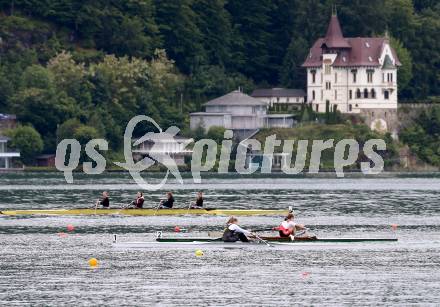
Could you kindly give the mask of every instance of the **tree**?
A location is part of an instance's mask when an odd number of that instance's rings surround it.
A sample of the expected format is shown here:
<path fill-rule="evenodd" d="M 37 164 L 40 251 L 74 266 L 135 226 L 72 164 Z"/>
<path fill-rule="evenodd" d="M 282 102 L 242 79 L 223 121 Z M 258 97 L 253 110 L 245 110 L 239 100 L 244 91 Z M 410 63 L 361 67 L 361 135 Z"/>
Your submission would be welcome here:
<path fill-rule="evenodd" d="M 246 60 L 243 66 L 239 67 L 239 71 L 258 82 L 266 81 L 270 84 L 276 82 L 278 75 L 276 68 L 271 65 L 271 56 L 268 48 L 273 40 L 273 36 L 270 30 L 272 21 L 270 17 L 270 14 L 274 6 L 271 0 L 230 0 L 226 7 L 231 15 L 233 23 L 237 26 L 237 35 L 242 36 L 238 39 L 242 42 L 242 51 Z"/>
<path fill-rule="evenodd" d="M 225 8 L 226 0 L 194 0 L 193 10 L 197 16 L 196 23 L 201 32 L 203 47 L 206 53 L 207 61 L 212 65 L 218 65 L 223 66 L 229 64 L 231 61 L 231 43 L 233 31 L 229 13 Z"/>
<path fill-rule="evenodd" d="M 74 138 L 74 135 L 77 129 L 82 126 L 81 122 L 77 119 L 76 118 L 72 118 L 67 120 L 60 125 L 59 126 L 56 133 L 58 141 L 61 141 L 65 139 L 69 139 Z"/>
<path fill-rule="evenodd" d="M 12 138 L 11 142 L 11 146 L 16 148 L 20 150 L 21 158 L 24 164 L 29 164 L 33 162 L 36 156 L 42 152 L 43 148 L 43 141 L 40 134 L 31 126 L 20 126 L 9 132 L 9 136 Z"/>
<path fill-rule="evenodd" d="M 391 38 L 390 44 L 395 50 L 400 61 L 402 65 L 398 70 L 398 84 L 399 94 L 405 96 L 404 93 L 408 86 L 411 80 L 413 75 L 412 70 L 412 60 L 410 52 L 403 45 L 398 39 Z"/>
<path fill-rule="evenodd" d="M 178 67 L 185 73 L 190 73 L 195 70 L 198 66 L 206 61 L 206 54 L 202 44 L 203 37 L 196 23 L 198 17 L 192 8 L 193 0 L 169 0 L 165 1 L 159 0 L 155 0 L 156 12 L 156 20 L 158 24 L 160 33 L 163 38 L 165 48 L 172 59 L 176 61 Z"/>
<path fill-rule="evenodd" d="M 214 140 L 220 146 L 224 138 L 224 133 L 226 129 L 224 127 L 218 126 L 211 126 L 208 131 L 206 135 L 207 138 L 210 139 Z"/>
<path fill-rule="evenodd" d="M 280 77 L 282 83 L 285 87 L 300 88 L 305 88 L 307 79 L 306 70 L 300 66 L 305 61 L 308 51 L 308 45 L 306 40 L 300 36 L 295 36 L 297 37 L 292 37 L 292 39 L 286 53 L 281 70 Z"/>

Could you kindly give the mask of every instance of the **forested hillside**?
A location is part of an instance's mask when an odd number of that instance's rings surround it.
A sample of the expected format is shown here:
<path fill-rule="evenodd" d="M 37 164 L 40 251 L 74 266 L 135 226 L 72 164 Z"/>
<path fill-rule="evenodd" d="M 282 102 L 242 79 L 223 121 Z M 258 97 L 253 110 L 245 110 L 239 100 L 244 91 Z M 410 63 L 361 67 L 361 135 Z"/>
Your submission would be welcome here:
<path fill-rule="evenodd" d="M 30 124 L 43 136 L 45 151 L 53 151 L 58 137 L 65 136 L 69 130 L 86 137 L 98 135 L 110 138 L 112 148 L 118 148 L 127 119 L 136 114 L 150 114 L 164 126 L 172 124 L 184 127 L 187 113 L 200 108 L 201 102 L 241 86 L 248 92 L 256 86 L 280 86 L 304 88 L 305 72 L 300 66 L 314 41 L 325 34 L 332 8 L 336 4 L 338 16 L 345 36 L 379 36 L 387 29 L 393 38 L 392 42 L 407 65 L 402 69 L 399 85 L 401 99 L 423 99 L 440 95 L 440 3 L 435 0 L 342 0 L 338 1 L 296 0 L 87 0 L 0 0 L 0 112 L 16 113 L 23 124 Z"/>

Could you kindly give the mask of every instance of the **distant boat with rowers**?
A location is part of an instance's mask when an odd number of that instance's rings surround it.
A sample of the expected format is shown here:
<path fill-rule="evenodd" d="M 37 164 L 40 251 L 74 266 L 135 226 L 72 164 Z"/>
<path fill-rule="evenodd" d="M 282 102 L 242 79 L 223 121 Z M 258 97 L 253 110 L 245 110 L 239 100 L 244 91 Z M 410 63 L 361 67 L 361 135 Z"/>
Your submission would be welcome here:
<path fill-rule="evenodd" d="M 170 216 L 193 215 L 232 216 L 281 216 L 289 213 L 289 209 L 228 209 L 210 208 L 190 209 L 186 208 L 160 209 L 155 208 L 137 209 L 128 209 L 120 208 L 108 209 L 100 208 L 96 209 L 90 208 L 73 208 L 71 209 L 38 209 L 16 210 L 6 210 L 0 211 L 0 215 L 7 216 L 32 215 L 56 216 L 65 215 L 114 215 L 137 216 Z"/>

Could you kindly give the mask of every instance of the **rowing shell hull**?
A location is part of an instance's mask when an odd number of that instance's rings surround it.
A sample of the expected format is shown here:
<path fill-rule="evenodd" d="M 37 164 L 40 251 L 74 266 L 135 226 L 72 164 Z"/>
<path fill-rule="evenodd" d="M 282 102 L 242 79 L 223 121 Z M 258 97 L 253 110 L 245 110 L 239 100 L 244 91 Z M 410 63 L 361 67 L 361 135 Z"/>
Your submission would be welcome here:
<path fill-rule="evenodd" d="M 396 238 L 311 238 L 307 237 L 301 238 L 295 238 L 294 242 L 290 238 L 280 237 L 267 237 L 263 236 L 259 238 L 270 242 L 287 243 L 292 244 L 299 243 L 314 242 L 321 243 L 325 242 L 332 243 L 344 243 L 351 242 L 349 243 L 358 242 L 395 242 L 399 240 Z M 217 242 L 224 243 L 220 239 L 206 238 L 157 238 L 156 242 L 166 243 L 167 242 L 171 243 L 201 242 L 210 242 L 212 243 Z"/>
<path fill-rule="evenodd" d="M 47 210 L 16 210 L 0 211 L 1 215 L 13 216 L 20 215 L 43 215 L 47 216 L 54 215 L 115 215 L 138 216 L 152 216 L 195 215 L 242 216 L 280 216 L 288 214 L 288 210 L 267 210 L 259 209 L 244 210 L 237 209 L 235 210 L 225 209 L 162 209 L 158 210 L 154 209 L 79 209 L 49 209 Z"/>
<path fill-rule="evenodd" d="M 113 247 L 121 249 L 145 249 L 162 248 L 166 249 L 175 248 L 220 248 L 237 249 L 258 247 L 261 248 L 269 248 L 274 247 L 283 248 L 283 247 L 287 248 L 303 244 L 314 244 L 318 243 L 327 244 L 337 243 L 372 242 L 396 242 L 398 239 L 379 238 L 375 239 L 371 238 L 326 238 L 310 240 L 297 240 L 293 241 L 281 240 L 276 241 L 268 239 L 269 244 L 259 241 L 252 241 L 248 243 L 238 242 L 223 242 L 219 240 L 214 240 L 206 238 L 198 238 L 200 239 L 184 240 L 158 239 L 156 241 L 146 242 L 113 242 Z"/>

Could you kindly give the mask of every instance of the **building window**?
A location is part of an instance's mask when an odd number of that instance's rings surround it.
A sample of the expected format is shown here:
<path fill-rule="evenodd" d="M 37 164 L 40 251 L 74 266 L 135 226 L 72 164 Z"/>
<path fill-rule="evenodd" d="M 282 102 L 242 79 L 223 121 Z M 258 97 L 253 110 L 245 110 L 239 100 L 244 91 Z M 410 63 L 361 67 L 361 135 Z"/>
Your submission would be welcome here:
<path fill-rule="evenodd" d="M 327 75 L 331 73 L 331 69 L 330 64 L 325 64 L 325 74 Z"/>
<path fill-rule="evenodd" d="M 356 94 L 356 98 L 359 99 L 361 98 L 361 93 L 360 89 L 357 89 Z"/>
<path fill-rule="evenodd" d="M 392 83 L 393 81 L 393 73 L 387 73 L 387 82 Z"/>
<path fill-rule="evenodd" d="M 286 98 L 286 103 L 289 103 L 289 98 Z"/>
<path fill-rule="evenodd" d="M 371 89 L 371 98 L 375 99 L 376 97 L 376 93 L 374 89 Z"/>
<path fill-rule="evenodd" d="M 316 81 L 316 70 L 312 70 L 311 72 L 312 76 L 312 83 L 315 83 Z"/>
<path fill-rule="evenodd" d="M 331 90 L 331 82 L 326 82 L 326 90 Z"/>
<path fill-rule="evenodd" d="M 337 73 L 335 73 L 335 85 L 337 82 Z"/>
<path fill-rule="evenodd" d="M 374 118 L 375 114 L 374 111 L 371 113 L 373 118 Z"/>
<path fill-rule="evenodd" d="M 353 83 L 356 83 L 357 79 L 357 70 L 352 70 Z"/>
<path fill-rule="evenodd" d="M 281 102 L 280 101 L 280 98 L 278 96 L 276 99 L 277 103 Z"/>
<path fill-rule="evenodd" d="M 352 90 L 349 90 L 349 99 L 352 99 Z"/>
<path fill-rule="evenodd" d="M 317 113 L 318 111 L 319 113 L 319 106 L 320 105 L 316 104 L 316 109 L 315 107 Z"/>
<path fill-rule="evenodd" d="M 384 92 L 384 99 L 388 100 L 389 98 L 389 91 L 387 90 L 385 91 Z"/>
<path fill-rule="evenodd" d="M 337 90 L 335 90 L 334 95 L 334 99 L 337 100 Z"/>
<path fill-rule="evenodd" d="M 369 94 L 368 89 L 365 88 L 364 91 L 364 98 L 369 98 Z"/>
<path fill-rule="evenodd" d="M 312 94 L 312 99 L 314 102 L 315 98 L 315 92 L 313 89 Z"/>
<path fill-rule="evenodd" d="M 349 104 L 349 112 L 353 111 L 352 110 L 352 104 Z"/>
<path fill-rule="evenodd" d="M 382 82 L 385 83 L 385 73 L 382 73 Z"/>
<path fill-rule="evenodd" d="M 368 83 L 372 83 L 373 81 L 373 76 L 374 70 L 367 70 L 367 81 Z"/>

